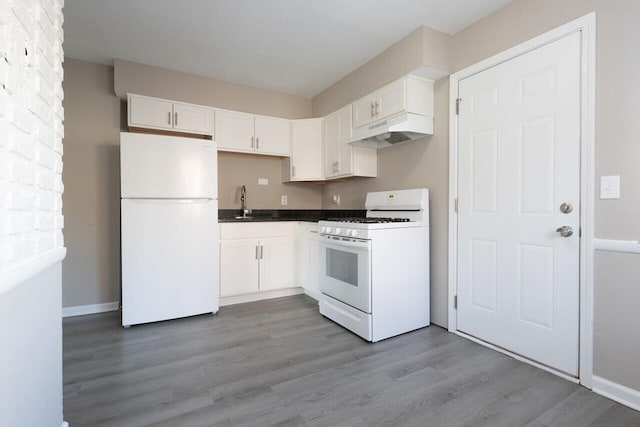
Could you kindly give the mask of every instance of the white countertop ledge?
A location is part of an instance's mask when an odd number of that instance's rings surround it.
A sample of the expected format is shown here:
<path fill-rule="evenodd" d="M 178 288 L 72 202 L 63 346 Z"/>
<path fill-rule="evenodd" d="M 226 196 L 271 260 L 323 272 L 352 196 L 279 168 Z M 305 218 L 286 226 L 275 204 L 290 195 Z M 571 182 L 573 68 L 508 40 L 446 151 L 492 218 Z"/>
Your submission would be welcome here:
<path fill-rule="evenodd" d="M 0 296 L 5 294 L 56 264 L 62 262 L 66 255 L 67 250 L 64 246 L 47 252 L 37 257 L 0 273 Z"/>

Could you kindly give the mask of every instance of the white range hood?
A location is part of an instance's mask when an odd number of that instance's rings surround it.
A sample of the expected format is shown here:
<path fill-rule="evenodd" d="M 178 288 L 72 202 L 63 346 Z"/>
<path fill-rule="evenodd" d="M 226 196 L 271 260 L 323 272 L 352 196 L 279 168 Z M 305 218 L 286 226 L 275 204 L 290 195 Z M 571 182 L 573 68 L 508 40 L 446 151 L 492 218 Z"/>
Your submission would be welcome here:
<path fill-rule="evenodd" d="M 433 117 L 407 112 L 388 118 L 373 122 L 368 125 L 353 130 L 352 138 L 347 143 L 362 147 L 378 149 L 409 141 L 420 139 L 433 134 Z"/>

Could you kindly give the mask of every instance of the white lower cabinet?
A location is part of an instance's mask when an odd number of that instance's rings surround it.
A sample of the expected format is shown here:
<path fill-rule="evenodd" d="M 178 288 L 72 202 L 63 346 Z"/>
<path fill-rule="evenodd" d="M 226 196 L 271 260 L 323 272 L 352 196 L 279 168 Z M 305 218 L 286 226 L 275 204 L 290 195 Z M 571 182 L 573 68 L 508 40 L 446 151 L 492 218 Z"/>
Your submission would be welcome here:
<path fill-rule="evenodd" d="M 296 280 L 299 286 L 303 288 L 307 294 L 318 300 L 320 294 L 319 287 L 319 243 L 317 229 L 317 223 L 301 222 L 298 235 L 296 253 L 297 251 L 297 258 L 298 272 Z"/>
<path fill-rule="evenodd" d="M 266 238 L 259 241 L 260 248 L 259 271 L 259 290 L 264 291 L 294 287 L 295 283 L 294 279 L 295 275 L 295 239 L 292 237 L 282 237 L 280 238 Z"/>
<path fill-rule="evenodd" d="M 291 289 L 296 287 L 296 255 L 295 251 L 297 222 L 284 222 L 278 223 L 260 222 L 258 223 L 226 223 L 220 224 L 220 297 L 230 297 L 279 290 Z"/>
<path fill-rule="evenodd" d="M 258 279 L 259 273 L 258 250 L 260 242 L 256 239 L 235 239 L 231 240 L 221 240 L 220 245 L 220 297 L 251 293 L 259 292 L 259 283 Z"/>

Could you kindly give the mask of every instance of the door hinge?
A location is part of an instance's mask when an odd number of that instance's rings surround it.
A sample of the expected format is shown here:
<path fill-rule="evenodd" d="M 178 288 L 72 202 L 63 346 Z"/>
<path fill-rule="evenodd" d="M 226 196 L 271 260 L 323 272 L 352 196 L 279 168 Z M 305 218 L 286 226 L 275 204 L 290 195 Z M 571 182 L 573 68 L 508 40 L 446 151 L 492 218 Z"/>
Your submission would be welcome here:
<path fill-rule="evenodd" d="M 461 98 L 457 98 L 455 102 L 456 102 L 456 108 L 455 106 L 456 115 L 459 115 L 459 109 L 461 100 L 462 102 Z"/>
<path fill-rule="evenodd" d="M 454 309 L 457 309 L 458 307 L 458 297 L 456 294 L 454 297 Z"/>
<path fill-rule="evenodd" d="M 455 198 L 454 203 L 454 209 L 455 213 L 458 213 L 458 198 Z"/>
<path fill-rule="evenodd" d="M 582 235 L 582 229 L 583 228 L 579 227 L 578 232 L 579 237 L 583 236 Z"/>

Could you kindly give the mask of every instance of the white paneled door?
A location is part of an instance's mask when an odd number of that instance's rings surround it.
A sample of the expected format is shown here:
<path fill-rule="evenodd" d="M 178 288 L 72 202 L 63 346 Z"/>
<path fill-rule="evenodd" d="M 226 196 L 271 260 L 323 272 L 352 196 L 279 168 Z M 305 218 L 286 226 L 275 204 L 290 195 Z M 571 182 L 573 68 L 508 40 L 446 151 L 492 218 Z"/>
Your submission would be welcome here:
<path fill-rule="evenodd" d="M 458 298 L 457 327 L 460 331 L 573 376 L 578 376 L 579 320 L 580 135 L 580 33 L 575 33 L 459 81 L 460 109 L 459 113 L 458 170 Z"/>

